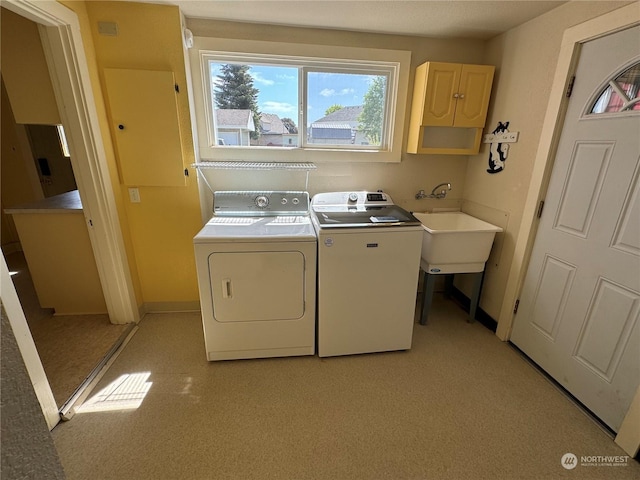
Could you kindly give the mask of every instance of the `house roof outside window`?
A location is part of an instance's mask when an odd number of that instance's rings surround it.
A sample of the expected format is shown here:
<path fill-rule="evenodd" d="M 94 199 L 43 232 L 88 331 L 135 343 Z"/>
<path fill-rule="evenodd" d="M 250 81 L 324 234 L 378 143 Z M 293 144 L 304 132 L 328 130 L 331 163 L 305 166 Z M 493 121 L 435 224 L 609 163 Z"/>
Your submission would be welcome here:
<path fill-rule="evenodd" d="M 364 106 L 347 106 L 333 112 L 313 122 L 310 127 L 310 138 L 313 140 L 325 141 L 330 140 L 343 140 L 339 143 L 349 142 L 354 144 L 359 125 L 358 118 L 362 112 Z"/>
<path fill-rule="evenodd" d="M 220 129 L 245 129 L 251 131 L 255 130 L 252 113 L 251 109 L 215 109 L 217 127 Z"/>
<path fill-rule="evenodd" d="M 279 135 L 288 134 L 289 132 L 281 120 L 278 115 L 265 113 L 260 113 L 260 121 L 263 135 Z"/>
<path fill-rule="evenodd" d="M 363 106 L 347 106 L 335 111 L 330 114 L 315 121 L 314 124 L 319 123 L 347 123 L 353 128 L 357 128 L 359 124 L 358 119 L 363 110 Z"/>

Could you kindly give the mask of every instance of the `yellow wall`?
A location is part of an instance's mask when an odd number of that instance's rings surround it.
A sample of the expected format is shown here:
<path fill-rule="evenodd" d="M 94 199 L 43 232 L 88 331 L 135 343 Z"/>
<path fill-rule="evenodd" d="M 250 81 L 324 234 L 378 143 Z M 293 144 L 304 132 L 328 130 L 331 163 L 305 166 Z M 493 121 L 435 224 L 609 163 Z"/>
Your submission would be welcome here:
<path fill-rule="evenodd" d="M 103 133 L 103 142 L 117 209 L 128 261 L 138 305 L 143 305 L 143 297 L 141 283 L 136 261 L 122 189 L 118 181 L 118 172 L 113 148 L 109 131 L 109 123 L 107 119 L 103 95 L 99 80 L 98 69 L 91 31 L 91 25 L 84 1 L 68 0 L 57 0 L 75 12 L 78 18 L 82 35 L 88 69 L 91 80 L 101 132 Z"/>
<path fill-rule="evenodd" d="M 42 191 L 39 185 L 37 175 L 33 161 L 29 156 L 30 152 L 25 152 L 23 142 L 27 141 L 24 127 L 16 124 L 6 92 L 4 82 L 2 82 L 0 102 L 1 112 L 0 127 L 1 125 L 0 135 L 1 139 L 0 146 L 1 169 L 0 176 L 1 183 L 0 188 L 1 197 L 0 206 L 2 223 L 0 228 L 3 251 L 6 255 L 19 247 L 19 240 L 12 216 L 5 213 L 5 208 L 43 198 Z M 23 141 L 19 137 L 20 129 L 22 129 Z"/>
<path fill-rule="evenodd" d="M 37 25 L 33 22 L 22 17 L 6 9 L 2 9 L 1 21 L 2 49 L 1 55 L 3 70 L 2 74 L 4 79 L 16 122 L 23 124 L 47 124 L 51 125 L 60 124 L 60 119 Z"/>
<path fill-rule="evenodd" d="M 518 232 L 540 131 L 562 35 L 567 27 L 618 7 L 623 3 L 601 2 L 572 2 L 486 42 L 471 40 L 447 40 L 287 27 L 189 19 L 187 25 L 195 35 L 230 38 L 408 50 L 412 52 L 412 68 L 426 60 L 468 63 L 486 63 L 498 66 L 486 132 L 492 130 L 498 121 L 511 121 L 510 130 L 521 131 L 519 143 L 512 145 L 505 171 L 496 175 L 486 174 L 488 152 L 485 147 L 481 154 L 473 157 L 414 155 L 403 153 L 401 164 L 320 164 L 318 170 L 310 174 L 309 192 L 360 189 L 385 189 L 401 206 L 414 211 L 424 211 L 436 207 L 460 206 L 467 203 L 510 214 L 498 265 L 487 273 L 481 305 L 494 319 L 498 318 Z M 120 186 L 110 139 L 105 139 L 126 236 L 135 255 L 135 268 L 140 280 L 141 299 L 146 303 L 196 301 L 198 297 L 193 255 L 192 238 L 202 225 L 196 179 L 192 174 L 184 188 L 140 187 L 141 204 L 130 204 L 126 190 Z M 174 70 L 179 85 L 186 85 L 179 12 L 172 6 L 113 2 L 76 2 L 60 0 L 80 14 L 84 38 L 94 45 L 96 68 L 93 74 L 101 77 L 103 68 Z M 304 178 L 295 173 L 272 176 L 238 172 L 218 172 L 213 180 L 213 188 L 304 188 Z M 183 164 L 187 166 L 194 161 L 186 88 L 178 97 L 183 145 Z M 415 200 L 414 195 L 420 189 L 429 190 L 440 182 L 451 182 L 453 188 L 446 200 Z M 116 37 L 98 35 L 97 24 L 100 19 L 117 22 L 120 34 Z M 105 107 L 102 103 L 99 108 L 106 125 Z M 210 202 L 209 193 L 202 198 Z"/>
<path fill-rule="evenodd" d="M 141 203 L 134 204 L 130 203 L 127 189 L 121 186 L 119 177 L 114 175 L 120 200 L 124 206 L 142 292 L 142 299 L 145 304 L 172 302 L 195 302 L 198 298 L 197 284 L 193 254 L 192 238 L 201 227 L 196 177 L 189 177 L 186 187 L 139 187 Z M 167 70 L 174 72 L 176 81 L 182 88 L 178 98 L 178 102 L 183 150 L 183 163 L 185 167 L 194 162 L 186 84 L 179 11 L 177 7 L 132 3 L 110 2 L 85 2 L 86 10 L 94 47 L 98 73 L 103 88 L 103 69 L 108 68 Z M 118 23 L 118 36 L 99 35 L 96 22 L 105 20 Z"/>
<path fill-rule="evenodd" d="M 111 138 L 105 138 L 114 187 L 121 211 L 125 235 L 129 235 L 135 260 L 134 267 L 140 280 L 141 298 L 144 304 L 197 301 L 198 295 L 193 254 L 192 237 L 202 226 L 197 183 L 192 170 L 186 187 L 140 187 L 141 204 L 130 204 L 127 190 L 120 184 Z M 61 0 L 79 15 L 85 41 L 90 59 L 95 59 L 95 69 L 90 72 L 100 78 L 101 91 L 104 87 L 102 75 L 103 68 L 115 68 L 172 70 L 179 85 L 186 85 L 179 13 L 176 7 L 146 4 L 111 2 L 80 2 Z M 458 206 L 463 188 L 466 161 L 465 157 L 444 157 L 403 155 L 402 164 L 321 165 L 317 172 L 312 173 L 309 188 L 310 192 L 349 189 L 386 189 L 397 202 L 409 209 L 422 210 L 444 204 Z M 264 26 L 254 26 L 224 22 L 206 22 L 205 29 L 233 38 L 267 39 L 273 41 L 298 42 L 409 50 L 413 52 L 412 65 L 416 65 L 428 59 L 477 62 L 484 51 L 482 42 L 466 40 L 451 41 L 409 37 Z M 304 179 L 293 173 L 294 178 L 266 178 L 244 173 L 236 176 L 225 173 L 214 187 L 227 188 L 265 188 L 304 188 Z M 183 163 L 187 168 L 194 160 L 194 154 L 186 89 L 180 89 L 179 106 L 183 153 Z M 443 181 L 450 181 L 454 187 L 449 200 L 437 203 L 431 200 L 415 201 L 414 194 L 420 189 L 429 189 Z M 98 35 L 97 22 L 106 20 L 118 23 L 118 37 Z M 99 102 L 98 108 L 105 132 L 111 132 L 106 117 L 103 95 L 96 95 Z M 86 37 L 90 29 L 92 38 Z"/>

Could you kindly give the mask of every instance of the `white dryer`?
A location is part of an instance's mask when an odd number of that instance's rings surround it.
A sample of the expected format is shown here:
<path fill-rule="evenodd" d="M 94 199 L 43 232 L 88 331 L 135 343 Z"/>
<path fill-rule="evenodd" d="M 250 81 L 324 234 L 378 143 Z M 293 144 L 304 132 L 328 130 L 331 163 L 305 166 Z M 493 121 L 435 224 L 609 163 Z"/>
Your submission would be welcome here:
<path fill-rule="evenodd" d="M 316 265 L 317 245 L 316 235 L 309 216 L 309 198 L 306 192 L 227 191 L 214 193 L 214 216 L 194 238 L 194 245 L 207 358 L 211 361 L 219 360 L 306 355 L 313 355 L 315 350 Z"/>

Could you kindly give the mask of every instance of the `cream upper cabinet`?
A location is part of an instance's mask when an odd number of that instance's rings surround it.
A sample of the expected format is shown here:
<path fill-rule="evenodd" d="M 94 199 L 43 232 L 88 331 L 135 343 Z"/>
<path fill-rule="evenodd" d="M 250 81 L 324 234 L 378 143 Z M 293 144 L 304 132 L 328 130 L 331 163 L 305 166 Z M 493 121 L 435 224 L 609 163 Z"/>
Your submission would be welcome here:
<path fill-rule="evenodd" d="M 477 153 L 482 132 L 485 123 L 495 67 L 486 65 L 475 65 L 427 62 L 417 67 L 415 80 L 407 152 L 412 153 L 468 154 Z M 436 129 L 430 127 L 449 127 Z"/>
<path fill-rule="evenodd" d="M 111 127 L 115 141 L 121 176 L 121 181 L 124 185 L 145 186 L 185 186 L 185 179 L 174 75 L 169 71 L 158 71 L 115 69 L 104 69 L 104 75 L 110 112 Z"/>

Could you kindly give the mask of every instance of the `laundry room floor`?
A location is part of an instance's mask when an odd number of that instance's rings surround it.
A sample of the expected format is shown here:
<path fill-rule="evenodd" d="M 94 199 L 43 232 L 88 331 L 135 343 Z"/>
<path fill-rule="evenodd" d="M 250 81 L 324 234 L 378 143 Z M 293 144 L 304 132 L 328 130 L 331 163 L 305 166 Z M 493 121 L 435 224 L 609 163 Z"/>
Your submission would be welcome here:
<path fill-rule="evenodd" d="M 409 351 L 326 358 L 316 356 L 218 362 L 206 362 L 200 313 L 148 314 L 140 324 L 139 329 L 70 422 L 61 423 L 51 432 L 68 480 L 101 479 L 335 479 L 551 479 L 569 477 L 585 479 L 639 479 L 640 466 L 634 459 L 619 467 L 577 465 L 580 472 L 564 470 L 559 460 L 566 452 L 578 455 L 625 455 L 609 436 L 513 349 L 479 323 L 467 324 L 466 315 L 457 305 L 436 295 L 428 326 L 415 325 L 413 347 Z"/>

